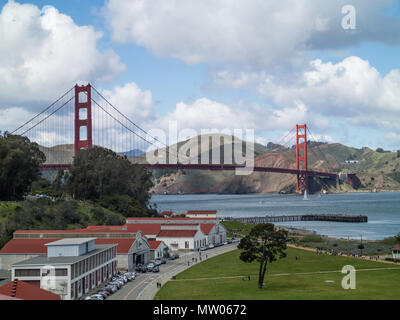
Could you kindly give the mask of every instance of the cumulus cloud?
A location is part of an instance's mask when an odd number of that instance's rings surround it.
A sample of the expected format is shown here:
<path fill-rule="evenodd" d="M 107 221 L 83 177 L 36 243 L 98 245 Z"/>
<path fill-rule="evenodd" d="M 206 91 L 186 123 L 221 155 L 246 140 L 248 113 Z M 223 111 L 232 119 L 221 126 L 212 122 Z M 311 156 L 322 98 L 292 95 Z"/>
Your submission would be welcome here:
<path fill-rule="evenodd" d="M 97 42 L 102 37 L 102 33 L 96 31 L 90 26 L 79 26 L 67 15 L 60 13 L 55 7 L 47 6 L 41 10 L 37 6 L 29 4 L 20 4 L 11 0 L 3 6 L 0 15 L 0 77 L 2 81 L 0 92 L 1 105 L 7 105 L 13 103 L 51 100 L 60 95 L 78 81 L 97 81 L 110 79 L 125 68 L 113 50 L 102 51 L 98 49 Z"/>
<path fill-rule="evenodd" d="M 325 116 L 333 116 L 345 119 L 349 123 L 355 125 L 377 125 L 383 128 L 399 128 L 398 124 L 392 120 L 400 118 L 400 70 L 393 70 L 383 77 L 369 62 L 358 57 L 353 56 L 335 64 L 330 62 L 324 63 L 320 60 L 315 60 L 311 62 L 309 71 L 303 73 L 291 83 L 281 83 L 270 77 L 266 77 L 258 86 L 259 93 L 265 98 L 272 101 L 279 106 L 290 106 L 296 104 L 296 101 L 300 101 L 306 105 L 310 111 Z"/>
<path fill-rule="evenodd" d="M 124 84 L 123 86 L 116 86 L 111 90 L 101 90 L 102 95 L 112 104 L 120 111 L 132 120 L 138 123 L 142 123 L 145 121 L 150 121 L 155 118 L 153 105 L 152 94 L 150 90 L 143 90 L 138 87 L 136 83 L 132 82 Z"/>
<path fill-rule="evenodd" d="M 149 49 L 154 55 L 178 58 L 189 64 L 206 62 L 254 64 L 258 66 L 270 67 L 276 64 L 299 63 L 310 50 L 329 49 L 338 49 L 355 45 L 365 40 L 396 44 L 400 44 L 400 19 L 378 13 L 393 4 L 393 1 L 353 0 L 351 4 L 355 7 L 358 29 L 349 31 L 342 28 L 341 23 L 343 16 L 341 12 L 342 7 L 348 4 L 348 0 L 331 0 L 323 1 L 301 0 L 262 1 L 254 0 L 247 1 L 237 0 L 206 0 L 202 1 L 192 0 L 183 1 L 171 0 L 137 0 L 133 1 L 119 0 L 108 0 L 103 9 L 103 14 L 112 32 L 113 39 L 120 42 L 137 44 Z"/>

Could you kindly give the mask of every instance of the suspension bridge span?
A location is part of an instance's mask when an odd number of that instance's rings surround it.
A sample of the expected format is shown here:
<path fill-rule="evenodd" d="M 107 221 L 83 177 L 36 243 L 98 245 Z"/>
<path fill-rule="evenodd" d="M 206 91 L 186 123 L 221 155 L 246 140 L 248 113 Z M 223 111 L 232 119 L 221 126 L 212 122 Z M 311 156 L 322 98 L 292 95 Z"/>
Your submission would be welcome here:
<path fill-rule="evenodd" d="M 160 149 L 169 147 L 154 136 L 150 135 L 147 131 L 126 115 L 130 111 L 124 109 L 124 112 L 117 108 L 106 95 L 90 84 L 81 86 L 75 85 L 54 102 L 17 128 L 11 134 L 26 136 L 32 141 L 37 142 L 46 156 L 46 162 L 41 165 L 41 170 L 67 170 L 72 166 L 74 156 L 82 149 L 89 149 L 95 146 L 105 147 L 130 158 L 140 158 L 149 147 Z M 295 148 L 296 168 L 269 167 L 256 165 L 252 170 L 256 172 L 266 172 L 296 175 L 297 192 L 309 191 L 308 177 L 314 176 L 332 178 L 338 178 L 338 173 L 328 169 L 325 171 L 308 169 L 308 162 L 307 134 L 309 131 L 306 124 L 296 125 L 295 132 Z M 203 170 L 235 170 L 245 167 L 242 165 L 231 164 L 195 163 L 162 163 L 150 164 L 143 160 L 135 164 L 151 169 Z M 348 174 L 348 179 L 351 184 L 353 174 Z"/>

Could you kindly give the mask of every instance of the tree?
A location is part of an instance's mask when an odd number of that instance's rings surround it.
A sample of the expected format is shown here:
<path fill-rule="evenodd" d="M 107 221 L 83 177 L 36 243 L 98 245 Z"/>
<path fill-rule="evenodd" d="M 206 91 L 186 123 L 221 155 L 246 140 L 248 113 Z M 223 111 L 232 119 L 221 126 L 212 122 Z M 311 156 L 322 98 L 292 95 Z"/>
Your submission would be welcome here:
<path fill-rule="evenodd" d="M 153 184 L 151 180 L 151 174 L 144 168 L 133 164 L 124 156 L 119 155 L 112 151 L 101 147 L 93 147 L 92 149 L 86 150 L 80 150 L 74 159 L 67 185 L 68 192 L 76 199 L 97 201 L 105 207 L 116 210 L 126 216 L 136 216 L 140 215 L 153 214 L 153 209 L 149 207 L 150 194 L 149 191 Z"/>
<path fill-rule="evenodd" d="M 33 181 L 37 180 L 40 176 L 40 164 L 45 163 L 45 157 L 44 153 L 40 151 L 38 144 L 30 142 L 30 140 L 26 137 L 10 134 L 6 132 L 2 135 L 0 133 L 0 200 L 18 200 L 23 198 L 24 193 L 29 190 Z"/>
<path fill-rule="evenodd" d="M 260 263 L 258 285 L 259 289 L 262 289 L 267 266 L 267 264 L 277 260 L 278 259 L 286 257 L 286 253 L 284 251 L 286 248 L 286 243 L 288 240 L 288 231 L 281 229 L 277 230 L 273 224 L 268 223 L 264 224 L 258 224 L 252 228 L 248 235 L 242 238 L 237 248 L 243 250 L 239 256 L 242 261 L 250 263 L 256 260 Z"/>

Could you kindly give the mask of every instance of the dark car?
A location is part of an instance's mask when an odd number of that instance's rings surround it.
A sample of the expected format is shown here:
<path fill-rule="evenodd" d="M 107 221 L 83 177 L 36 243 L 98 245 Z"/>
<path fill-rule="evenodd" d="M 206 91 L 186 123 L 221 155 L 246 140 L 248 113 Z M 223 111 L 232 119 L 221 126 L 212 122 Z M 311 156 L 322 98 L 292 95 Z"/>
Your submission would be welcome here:
<path fill-rule="evenodd" d="M 160 266 L 162 264 L 161 259 L 156 259 L 158 260 L 155 260 L 154 264 L 157 266 Z"/>
<path fill-rule="evenodd" d="M 166 264 L 167 263 L 167 259 L 164 257 L 163 256 L 160 260 L 162 264 Z"/>
<path fill-rule="evenodd" d="M 152 268 L 152 272 L 157 273 L 155 272 L 159 272 L 159 268 L 157 265 Z"/>
<path fill-rule="evenodd" d="M 142 268 L 142 264 L 137 264 L 135 268 L 135 269 L 137 272 L 141 272 Z"/>

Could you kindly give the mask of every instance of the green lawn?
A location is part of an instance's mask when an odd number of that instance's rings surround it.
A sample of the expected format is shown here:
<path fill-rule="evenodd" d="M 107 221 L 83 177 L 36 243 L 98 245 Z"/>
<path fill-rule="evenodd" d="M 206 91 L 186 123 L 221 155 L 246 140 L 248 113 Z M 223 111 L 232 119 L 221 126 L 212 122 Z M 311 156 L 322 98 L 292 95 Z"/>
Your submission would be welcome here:
<path fill-rule="evenodd" d="M 299 249 L 287 248 L 287 257 L 268 266 L 264 289 L 260 290 L 257 287 L 258 263 L 247 264 L 239 260 L 239 249 L 204 261 L 177 275 L 177 280 L 172 280 L 165 284 L 154 299 L 177 300 L 192 299 L 196 300 L 213 299 L 234 299 L 243 300 L 266 299 L 400 299 L 400 266 L 395 265 L 344 257 L 321 255 Z M 357 269 L 355 290 L 344 290 L 341 286 L 342 278 L 346 275 L 339 273 L 344 265 L 352 265 Z M 251 275 L 251 281 L 241 279 L 243 275 Z M 299 256 L 301 260 L 296 260 L 294 256 Z M 384 268 L 396 268 L 390 270 Z"/>

